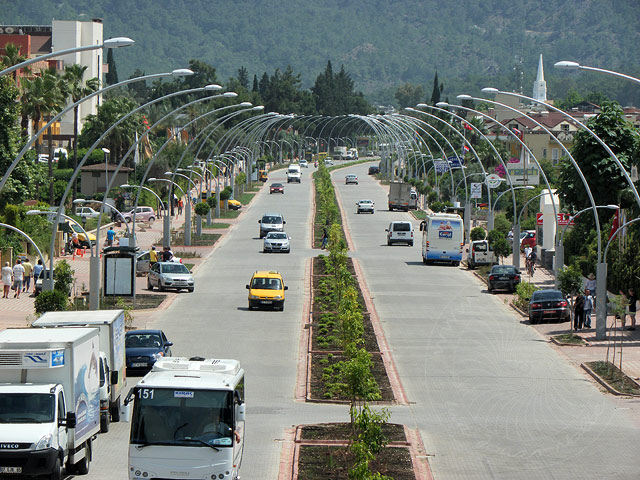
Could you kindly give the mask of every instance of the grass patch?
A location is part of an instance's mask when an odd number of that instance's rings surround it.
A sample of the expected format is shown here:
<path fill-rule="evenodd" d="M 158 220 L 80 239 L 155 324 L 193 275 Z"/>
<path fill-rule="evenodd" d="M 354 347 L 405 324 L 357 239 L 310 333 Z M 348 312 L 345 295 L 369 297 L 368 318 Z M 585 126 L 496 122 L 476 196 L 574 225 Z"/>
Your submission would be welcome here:
<path fill-rule="evenodd" d="M 425 220 L 427 216 L 427 215 L 426 211 L 417 209 L 418 210 L 412 210 L 410 211 L 413 216 L 418 220 Z"/>
<path fill-rule="evenodd" d="M 254 197 L 256 193 L 250 192 L 246 192 L 239 195 L 237 196 L 236 200 L 237 200 L 244 205 L 248 205 Z"/>
<path fill-rule="evenodd" d="M 199 236 L 192 233 L 191 240 L 191 246 L 210 246 L 214 245 L 221 236 L 220 234 L 214 234 L 204 233 Z M 184 245 L 184 231 L 179 231 L 172 235 L 172 245 Z"/>
<path fill-rule="evenodd" d="M 226 229 L 230 227 L 230 224 L 228 223 L 209 223 L 211 224 L 207 224 L 203 225 L 204 228 L 217 229 Z"/>
<path fill-rule="evenodd" d="M 608 384 L 620 393 L 640 395 L 640 386 L 617 367 L 610 362 L 600 361 L 595 361 L 593 362 L 587 362 L 586 365 L 595 373 Z"/>
<path fill-rule="evenodd" d="M 220 213 L 220 217 L 218 218 L 229 219 L 233 219 L 237 218 L 240 214 L 242 210 L 230 210 L 226 211 L 221 211 Z"/>
<path fill-rule="evenodd" d="M 192 270 L 195 265 L 196 264 L 190 263 L 183 263 L 184 266 L 190 271 Z"/>
<path fill-rule="evenodd" d="M 559 343 L 575 345 L 585 345 L 586 343 L 580 336 L 573 334 L 570 333 L 558 335 L 551 337 Z"/>
<path fill-rule="evenodd" d="M 135 310 L 154 309 L 158 307 L 165 299 L 168 295 L 160 294 L 144 294 L 136 293 Z M 122 305 L 134 307 L 133 297 L 109 296 L 100 299 L 100 309 L 109 310 L 114 310 L 121 309 Z M 80 301 L 79 297 L 74 306 L 73 310 L 89 310 L 89 305 L 87 301 Z M 121 299 L 122 303 L 118 304 Z"/>

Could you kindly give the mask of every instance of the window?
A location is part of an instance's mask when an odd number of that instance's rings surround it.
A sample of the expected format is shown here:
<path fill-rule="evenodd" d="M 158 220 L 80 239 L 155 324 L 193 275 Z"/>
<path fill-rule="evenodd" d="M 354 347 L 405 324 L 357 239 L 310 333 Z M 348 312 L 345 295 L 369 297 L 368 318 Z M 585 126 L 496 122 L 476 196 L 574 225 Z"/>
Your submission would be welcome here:
<path fill-rule="evenodd" d="M 551 156 L 552 163 L 553 165 L 557 165 L 559 161 L 559 149 L 555 148 L 552 148 L 552 158 Z"/>
<path fill-rule="evenodd" d="M 564 132 L 569 132 L 569 125 L 567 124 L 562 124 L 561 127 L 561 131 Z"/>
<path fill-rule="evenodd" d="M 546 159 L 547 157 L 547 149 L 545 148 L 543 148 L 542 153 L 542 157 Z"/>
<path fill-rule="evenodd" d="M 58 394 L 58 418 L 63 420 L 66 416 L 66 408 L 64 399 L 64 395 L 61 391 Z"/>

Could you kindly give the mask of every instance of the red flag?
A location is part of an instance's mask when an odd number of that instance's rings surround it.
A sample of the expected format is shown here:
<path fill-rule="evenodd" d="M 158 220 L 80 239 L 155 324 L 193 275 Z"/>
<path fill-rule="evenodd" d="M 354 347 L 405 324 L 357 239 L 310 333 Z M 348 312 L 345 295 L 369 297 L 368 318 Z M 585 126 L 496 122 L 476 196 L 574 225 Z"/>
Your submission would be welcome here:
<path fill-rule="evenodd" d="M 473 131 L 473 129 L 468 123 L 464 122 L 463 125 L 464 129 L 466 129 L 472 131 Z"/>
<path fill-rule="evenodd" d="M 610 240 L 613 235 L 614 235 L 619 228 L 619 210 L 616 210 L 613 220 L 613 221 L 609 237 Z"/>
<path fill-rule="evenodd" d="M 464 152 L 466 153 L 467 152 L 470 150 L 468 146 L 464 145 L 463 144 L 463 148 L 462 146 Z"/>

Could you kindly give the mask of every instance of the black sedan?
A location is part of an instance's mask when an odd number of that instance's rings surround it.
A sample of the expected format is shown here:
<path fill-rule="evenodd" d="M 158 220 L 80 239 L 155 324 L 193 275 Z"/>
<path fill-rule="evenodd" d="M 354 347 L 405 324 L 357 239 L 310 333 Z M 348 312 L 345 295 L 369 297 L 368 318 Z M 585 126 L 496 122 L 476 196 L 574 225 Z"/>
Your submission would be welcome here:
<path fill-rule="evenodd" d="M 380 173 L 380 167 L 378 166 L 370 166 L 368 170 L 368 174 L 371 175 Z"/>
<path fill-rule="evenodd" d="M 517 270 L 515 266 L 509 265 L 494 265 L 489 274 L 489 279 L 488 288 L 489 292 L 499 289 L 507 290 L 511 292 L 515 291 L 516 287 L 520 282 L 521 278 L 519 270 Z"/>
<path fill-rule="evenodd" d="M 126 363 L 127 373 L 134 372 L 146 373 L 151 369 L 157 360 L 163 357 L 171 356 L 171 346 L 174 344 L 168 340 L 162 330 L 134 330 L 126 333 L 125 338 Z"/>
<path fill-rule="evenodd" d="M 570 321 L 570 307 L 568 302 L 563 296 L 560 290 L 547 289 L 534 292 L 530 301 L 528 310 L 529 322 L 533 324 L 548 320 L 556 320 L 561 322 Z"/>

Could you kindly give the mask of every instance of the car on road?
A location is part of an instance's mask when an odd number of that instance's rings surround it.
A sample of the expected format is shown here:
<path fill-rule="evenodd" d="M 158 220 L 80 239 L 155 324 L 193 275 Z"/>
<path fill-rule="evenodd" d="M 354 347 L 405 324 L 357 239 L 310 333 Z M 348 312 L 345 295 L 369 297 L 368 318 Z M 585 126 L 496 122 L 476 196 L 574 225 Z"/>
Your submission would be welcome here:
<path fill-rule="evenodd" d="M 358 184 L 358 179 L 357 175 L 353 174 L 349 174 L 345 176 L 345 184 Z"/>
<path fill-rule="evenodd" d="M 136 271 L 138 275 L 147 274 L 149 271 L 151 266 L 150 263 L 150 250 L 145 250 L 137 253 L 136 258 Z M 183 263 L 182 258 L 174 256 L 170 262 L 177 263 Z M 159 249 L 157 252 L 158 258 L 163 254 Z"/>
<path fill-rule="evenodd" d="M 263 239 L 269 232 L 274 231 L 284 231 L 284 226 L 286 223 L 282 214 L 276 213 L 267 213 L 263 215 L 262 220 L 258 220 L 259 226 L 259 233 L 260 239 Z"/>
<path fill-rule="evenodd" d="M 66 221 L 68 228 L 72 233 L 76 233 L 79 241 L 82 246 L 88 249 L 92 246 L 96 244 L 96 238 L 94 234 L 87 232 L 88 238 L 87 240 L 82 228 L 74 222 Z"/>
<path fill-rule="evenodd" d="M 332 158 L 328 157 L 324 160 L 325 166 L 332 166 L 334 165 L 333 160 Z"/>
<path fill-rule="evenodd" d="M 270 186 L 270 194 L 277 193 L 285 194 L 284 193 L 284 185 L 281 183 L 272 183 Z"/>
<path fill-rule="evenodd" d="M 128 212 L 123 214 L 124 220 L 128 223 L 132 222 L 134 217 L 136 222 L 148 222 L 152 223 L 156 217 L 155 213 L 152 207 L 144 206 L 140 206 L 135 209 L 133 209 Z"/>
<path fill-rule="evenodd" d="M 367 150 L 366 152 L 366 156 L 368 157 L 372 157 L 374 156 L 374 152 L 371 150 Z"/>
<path fill-rule="evenodd" d="M 534 291 L 530 300 L 528 310 L 529 322 L 533 324 L 548 320 L 556 320 L 562 322 L 569 321 L 571 313 L 569 303 L 559 290 L 548 289 Z"/>
<path fill-rule="evenodd" d="M 134 330 L 126 332 L 125 337 L 125 349 L 127 373 L 131 373 L 135 372 L 146 373 L 152 368 L 156 361 L 163 357 L 167 357 L 171 356 L 171 348 L 174 344 L 169 341 L 163 331 L 155 330 Z"/>
<path fill-rule="evenodd" d="M 374 202 L 370 200 L 361 200 L 357 202 L 356 201 L 357 210 L 357 214 L 364 213 L 369 213 L 373 214 L 375 210 L 374 207 Z"/>
<path fill-rule="evenodd" d="M 369 175 L 379 174 L 380 172 L 380 167 L 375 165 L 373 165 L 369 167 L 368 172 Z"/>
<path fill-rule="evenodd" d="M 387 245 L 390 246 L 396 243 L 404 243 L 410 246 L 413 246 L 414 238 L 413 226 L 411 222 L 407 221 L 393 221 L 385 231 L 387 232 Z"/>
<path fill-rule="evenodd" d="M 264 239 L 263 248 L 263 253 L 272 252 L 279 252 L 290 253 L 290 237 L 284 232 L 269 232 Z"/>
<path fill-rule="evenodd" d="M 488 287 L 489 293 L 499 289 L 506 290 L 510 292 L 514 292 L 521 279 L 520 271 L 513 265 L 494 265 L 491 269 L 488 278 Z"/>
<path fill-rule="evenodd" d="M 269 307 L 283 311 L 285 303 L 285 290 L 288 290 L 288 286 L 285 285 L 281 274 L 276 271 L 256 271 L 251 278 L 250 283 L 245 286 L 249 290 L 248 297 L 248 307 L 250 311 L 252 308 Z"/>
<path fill-rule="evenodd" d="M 152 291 L 154 287 L 162 291 L 169 289 L 174 289 L 178 290 L 185 289 L 190 292 L 194 292 L 194 280 L 191 273 L 184 264 L 176 262 L 156 262 L 149 270 L 147 278 L 147 289 Z"/>
<path fill-rule="evenodd" d="M 304 168 L 308 168 L 308 161 L 303 159 L 299 161 L 299 163 L 300 167 Z"/>

